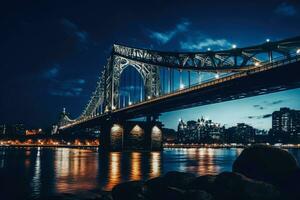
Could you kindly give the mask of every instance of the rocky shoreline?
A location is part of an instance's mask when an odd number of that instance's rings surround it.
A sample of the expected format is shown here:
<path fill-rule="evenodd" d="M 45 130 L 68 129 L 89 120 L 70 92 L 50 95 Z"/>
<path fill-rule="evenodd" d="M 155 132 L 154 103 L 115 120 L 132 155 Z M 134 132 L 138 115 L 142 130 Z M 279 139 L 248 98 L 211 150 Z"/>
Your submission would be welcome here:
<path fill-rule="evenodd" d="M 172 171 L 167 173 L 163 176 L 154 178 L 146 181 L 133 181 L 121 183 L 113 188 L 111 192 L 99 191 L 90 191 L 85 193 L 73 195 L 71 194 L 64 194 L 48 199 L 88 199 L 111 200 L 161 200 L 165 199 L 170 200 L 274 200 L 280 200 L 284 199 L 291 200 L 300 200 L 300 169 L 294 157 L 286 151 L 278 148 L 260 145 L 256 145 L 248 148 L 244 149 L 240 156 L 236 159 L 232 167 L 232 172 L 223 172 L 217 175 L 205 175 L 197 177 L 196 175 L 189 173 Z"/>

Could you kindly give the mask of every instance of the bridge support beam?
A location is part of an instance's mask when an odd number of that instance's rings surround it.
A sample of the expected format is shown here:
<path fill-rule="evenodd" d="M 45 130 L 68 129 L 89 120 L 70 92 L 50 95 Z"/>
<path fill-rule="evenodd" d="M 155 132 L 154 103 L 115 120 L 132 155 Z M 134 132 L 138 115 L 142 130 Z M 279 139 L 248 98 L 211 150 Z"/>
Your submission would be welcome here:
<path fill-rule="evenodd" d="M 149 117 L 147 121 L 128 121 L 122 122 L 117 120 L 106 124 L 101 128 L 100 145 L 100 149 L 107 151 L 112 151 L 135 150 L 140 150 L 157 151 L 162 150 L 162 123 L 155 121 L 148 121 Z"/>

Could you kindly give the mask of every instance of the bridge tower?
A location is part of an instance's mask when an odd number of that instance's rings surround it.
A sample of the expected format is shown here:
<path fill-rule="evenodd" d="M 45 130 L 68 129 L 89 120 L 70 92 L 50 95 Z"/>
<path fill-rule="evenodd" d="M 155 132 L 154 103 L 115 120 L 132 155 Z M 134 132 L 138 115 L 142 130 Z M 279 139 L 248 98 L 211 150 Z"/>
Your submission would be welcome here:
<path fill-rule="evenodd" d="M 105 111 L 113 110 L 118 108 L 118 100 L 120 96 L 119 92 L 120 82 L 120 78 L 122 73 L 126 67 L 131 66 L 137 70 L 141 76 L 143 80 L 145 91 L 144 97 L 147 98 L 157 97 L 161 95 L 160 77 L 159 68 L 160 67 L 136 61 L 123 57 L 116 54 L 112 54 L 108 60 L 107 64 L 104 68 L 104 79 L 105 83 L 104 94 L 104 107 Z M 114 49 L 116 46 L 114 44 Z"/>

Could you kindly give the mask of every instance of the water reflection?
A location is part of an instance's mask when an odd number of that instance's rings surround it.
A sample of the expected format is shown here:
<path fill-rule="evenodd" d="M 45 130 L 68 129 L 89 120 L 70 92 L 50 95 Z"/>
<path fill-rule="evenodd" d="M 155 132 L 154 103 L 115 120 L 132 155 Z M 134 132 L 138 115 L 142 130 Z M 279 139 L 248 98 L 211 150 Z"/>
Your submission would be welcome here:
<path fill-rule="evenodd" d="M 160 176 L 161 170 L 161 153 L 159 152 L 151 152 L 151 159 L 150 157 L 151 162 L 150 169 L 149 178 L 153 178 L 159 176 Z"/>
<path fill-rule="evenodd" d="M 12 199 L 44 198 L 59 193 L 75 193 L 81 190 L 91 190 L 101 188 L 107 190 L 112 189 L 115 185 L 124 181 L 147 179 L 156 177 L 173 170 L 191 172 L 199 175 L 210 174 L 216 174 L 225 171 L 231 171 L 232 164 L 242 149 L 213 149 L 207 148 L 175 149 L 167 149 L 162 152 L 122 152 L 102 153 L 95 149 L 48 148 L 0 148 L 0 173 L 1 177 L 0 182 L 4 187 L 0 189 L 0 197 L 15 197 Z M 300 156 L 300 150 L 292 150 L 291 153 L 295 155 L 299 162 Z"/>
<path fill-rule="evenodd" d="M 98 171 L 98 159 L 97 152 L 95 151 L 79 149 L 60 148 L 55 151 L 55 161 L 54 159 L 55 167 L 55 180 L 56 178 L 55 190 L 59 193 L 74 191 L 81 190 L 87 190 L 94 189 L 97 184 L 97 180 L 96 179 Z"/>
<path fill-rule="evenodd" d="M 109 167 L 108 177 L 108 182 L 106 186 L 107 189 L 111 189 L 114 185 L 116 185 L 121 182 L 121 153 L 119 152 L 112 152 L 110 155 L 110 161 L 108 165 Z"/>

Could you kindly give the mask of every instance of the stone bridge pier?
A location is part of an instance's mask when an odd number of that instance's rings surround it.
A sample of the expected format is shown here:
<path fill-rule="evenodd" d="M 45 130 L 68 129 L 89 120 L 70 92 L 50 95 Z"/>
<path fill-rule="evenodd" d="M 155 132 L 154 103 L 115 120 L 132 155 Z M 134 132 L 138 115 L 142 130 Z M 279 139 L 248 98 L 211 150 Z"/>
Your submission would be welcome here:
<path fill-rule="evenodd" d="M 158 151 L 162 149 L 162 124 L 161 122 L 146 120 L 148 121 L 125 121 L 113 120 L 106 124 L 101 127 L 100 144 L 100 149 L 111 151 L 136 150 L 141 150 Z"/>

